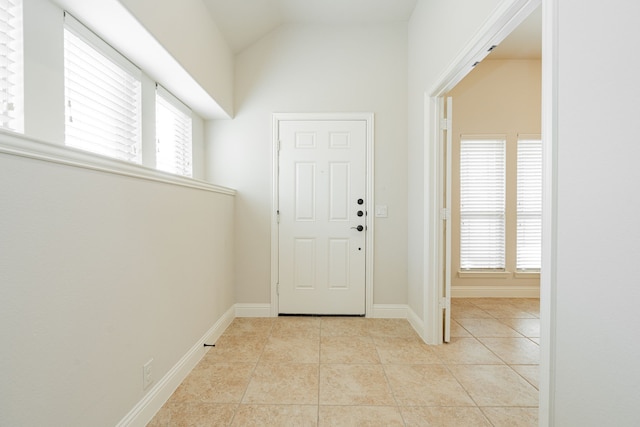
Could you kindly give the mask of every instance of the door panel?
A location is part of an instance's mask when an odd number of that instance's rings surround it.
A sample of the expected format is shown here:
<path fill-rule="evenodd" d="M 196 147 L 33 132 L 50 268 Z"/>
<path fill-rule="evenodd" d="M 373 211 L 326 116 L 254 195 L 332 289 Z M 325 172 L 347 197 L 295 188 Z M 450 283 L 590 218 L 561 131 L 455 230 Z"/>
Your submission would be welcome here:
<path fill-rule="evenodd" d="M 280 121 L 278 132 L 280 144 L 278 184 L 280 221 L 278 230 L 279 238 L 279 312 L 291 314 L 365 314 L 366 211 L 364 201 L 366 190 L 366 122 L 357 120 L 349 121 L 291 121 Z M 359 198 L 364 204 L 358 204 Z"/>

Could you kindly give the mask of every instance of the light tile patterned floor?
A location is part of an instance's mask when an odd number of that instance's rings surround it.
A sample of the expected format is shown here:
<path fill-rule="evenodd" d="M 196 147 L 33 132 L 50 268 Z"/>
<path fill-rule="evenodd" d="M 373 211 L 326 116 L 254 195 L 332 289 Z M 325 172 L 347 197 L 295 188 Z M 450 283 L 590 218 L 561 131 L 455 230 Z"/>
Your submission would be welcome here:
<path fill-rule="evenodd" d="M 539 335 L 539 300 L 535 299 L 455 299 L 452 303 L 452 343 L 439 346 L 425 346 L 406 320 L 321 317 L 237 318 L 150 423 L 151 427 L 186 426 L 427 426 L 491 426 L 498 427 L 537 426 Z"/>

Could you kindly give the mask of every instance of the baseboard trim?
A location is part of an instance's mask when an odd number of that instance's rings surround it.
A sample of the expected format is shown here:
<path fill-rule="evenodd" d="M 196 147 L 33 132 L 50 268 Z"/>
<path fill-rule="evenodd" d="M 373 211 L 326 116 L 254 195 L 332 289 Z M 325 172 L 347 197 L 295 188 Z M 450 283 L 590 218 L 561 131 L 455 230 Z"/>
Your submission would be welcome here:
<path fill-rule="evenodd" d="M 235 304 L 235 317 L 272 317 L 270 304 Z"/>
<path fill-rule="evenodd" d="M 166 375 L 156 383 L 153 387 L 144 397 L 116 426 L 119 427 L 144 427 L 151 420 L 204 355 L 206 351 L 203 345 L 205 343 L 214 343 L 231 323 L 235 316 L 235 307 L 233 306 L 225 313 L 218 320 L 205 334 L 178 362 Z"/>
<path fill-rule="evenodd" d="M 515 298 L 540 298 L 540 290 L 539 286 L 452 286 L 451 293 L 452 298 L 467 298 L 490 297 Z"/>
<path fill-rule="evenodd" d="M 399 318 L 406 319 L 407 317 L 408 306 L 404 304 L 374 304 L 371 315 L 367 317 L 378 318 Z"/>
<path fill-rule="evenodd" d="M 413 328 L 423 341 L 425 340 L 424 327 L 424 322 L 408 305 L 407 310 L 407 319 Z"/>

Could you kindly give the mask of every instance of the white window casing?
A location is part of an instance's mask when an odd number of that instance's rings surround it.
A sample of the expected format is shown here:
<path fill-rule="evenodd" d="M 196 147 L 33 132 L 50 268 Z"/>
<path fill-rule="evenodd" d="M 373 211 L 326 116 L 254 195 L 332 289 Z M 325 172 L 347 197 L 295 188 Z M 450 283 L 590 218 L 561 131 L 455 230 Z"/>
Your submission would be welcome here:
<path fill-rule="evenodd" d="M 461 270 L 505 270 L 505 240 L 506 142 L 505 137 L 469 137 L 463 136 L 461 140 L 460 159 L 460 266 Z"/>
<path fill-rule="evenodd" d="M 158 84 L 156 90 L 156 169 L 192 178 L 193 173 L 192 166 L 192 114 L 190 109 L 168 91 Z"/>
<path fill-rule="evenodd" d="M 517 142 L 517 248 L 516 267 L 518 271 L 539 271 L 541 266 L 542 220 L 542 142 L 539 136 L 520 135 Z"/>
<path fill-rule="evenodd" d="M 22 0 L 0 0 L 0 128 L 18 132 L 24 132 L 24 120 L 23 47 Z"/>
<path fill-rule="evenodd" d="M 69 14 L 65 12 L 64 45 L 65 83 L 65 145 L 78 148 L 117 159 L 141 164 L 141 70 Z"/>

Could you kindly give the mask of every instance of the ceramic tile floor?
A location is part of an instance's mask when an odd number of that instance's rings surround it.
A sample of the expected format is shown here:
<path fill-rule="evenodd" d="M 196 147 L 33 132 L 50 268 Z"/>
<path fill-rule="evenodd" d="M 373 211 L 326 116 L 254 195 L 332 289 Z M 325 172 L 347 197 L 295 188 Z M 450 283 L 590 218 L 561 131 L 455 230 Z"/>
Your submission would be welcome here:
<path fill-rule="evenodd" d="M 431 346 L 424 345 L 406 320 L 318 317 L 237 318 L 180 386 L 148 426 L 435 426 L 493 426 L 498 427 L 537 426 L 539 335 L 539 301 L 535 299 L 488 299 L 456 299 L 452 301 L 452 341 L 447 345 Z"/>

